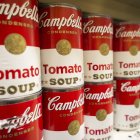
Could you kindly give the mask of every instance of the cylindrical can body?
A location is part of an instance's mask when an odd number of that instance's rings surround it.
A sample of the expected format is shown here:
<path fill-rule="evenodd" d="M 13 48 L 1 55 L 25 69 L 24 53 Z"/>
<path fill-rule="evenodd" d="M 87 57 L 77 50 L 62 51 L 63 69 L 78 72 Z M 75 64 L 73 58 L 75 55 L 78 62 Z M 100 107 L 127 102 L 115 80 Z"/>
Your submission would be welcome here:
<path fill-rule="evenodd" d="M 14 140 L 24 139 L 25 140 L 32 140 L 30 139 L 34 138 L 34 140 L 42 140 L 42 128 L 43 130 L 42 121 L 42 96 L 38 93 L 34 94 L 34 95 L 22 98 L 18 98 L 14 100 L 6 100 L 0 101 L 0 139 L 3 140 L 7 139 Z"/>
<path fill-rule="evenodd" d="M 112 21 L 109 17 L 94 15 L 88 15 L 88 14 L 83 17 L 83 37 L 84 57 L 84 81 L 87 82 L 95 82 L 93 83 L 100 82 L 105 82 L 113 80 L 113 59 L 112 42 L 113 32 Z"/>
<path fill-rule="evenodd" d="M 1 2 L 0 11 L 0 29 L 1 33 L 0 42 L 0 99 L 7 98 L 12 98 L 24 96 L 30 94 L 35 93 L 41 90 L 41 83 L 40 60 L 40 56 L 39 39 L 39 35 L 38 28 L 39 30 L 38 21 L 38 10 L 37 6 L 38 4 L 37 0 L 30 0 L 26 1 L 26 0 L 19 1 L 15 0 L 11 1 L 7 0 L 5 0 Z"/>
<path fill-rule="evenodd" d="M 116 129 L 125 130 L 133 130 L 138 128 L 140 124 L 140 79 L 138 78 L 128 79 L 116 78 L 114 83 L 116 88 L 115 91 L 115 99 L 114 122 L 114 126 Z"/>
<path fill-rule="evenodd" d="M 82 37 L 81 16 L 81 12 L 74 7 L 68 6 L 70 5 L 56 4 L 52 4 L 54 5 L 42 6 L 41 5 L 40 12 L 40 16 L 39 20 L 40 24 L 41 48 L 41 57 L 42 65 L 41 63 L 42 73 L 42 81 L 43 87 L 53 89 L 63 89 L 72 88 L 83 85 L 84 82 L 83 77 L 83 60 Z"/>
<path fill-rule="evenodd" d="M 85 123 L 85 130 L 86 134 L 85 139 L 86 140 L 96 139 L 94 140 L 102 139 L 107 139 L 112 140 L 113 126 L 113 86 L 112 82 L 108 82 L 110 83 L 103 83 L 105 84 L 100 83 L 96 84 L 90 83 L 85 83 L 84 89 L 85 99 L 84 115 Z"/>
<path fill-rule="evenodd" d="M 65 138 L 67 140 L 83 140 L 84 136 L 85 136 L 84 131 L 84 119 L 83 112 L 84 96 L 83 89 L 77 89 L 77 90 L 61 92 L 57 91 L 44 91 L 43 94 L 43 111 L 44 131 L 43 129 L 44 139 L 47 140 L 60 139 L 60 140 Z"/>
<path fill-rule="evenodd" d="M 140 40 L 140 24 L 139 24 L 122 23 L 114 25 L 114 39 L 113 43 L 114 57 L 114 77 L 127 78 L 129 78 L 140 77 Z"/>

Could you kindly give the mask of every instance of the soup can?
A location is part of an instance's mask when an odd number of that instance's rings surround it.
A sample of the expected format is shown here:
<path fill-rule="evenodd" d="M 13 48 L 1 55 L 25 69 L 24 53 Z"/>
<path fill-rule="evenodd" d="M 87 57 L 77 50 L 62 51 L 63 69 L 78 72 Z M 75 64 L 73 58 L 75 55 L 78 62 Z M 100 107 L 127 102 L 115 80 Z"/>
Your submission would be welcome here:
<path fill-rule="evenodd" d="M 84 84 L 83 65 L 83 57 L 82 36 L 82 30 L 81 11 L 74 6 L 66 4 L 58 3 L 59 4 L 55 3 L 57 4 L 41 5 L 40 8 L 39 20 L 41 43 L 41 58 L 42 80 L 42 85 L 44 88 L 57 89 L 62 89 L 75 88 L 75 87 L 83 85 Z"/>
<path fill-rule="evenodd" d="M 44 138 L 45 140 L 60 139 L 60 140 L 66 138 L 64 139 L 71 140 L 83 140 L 84 136 L 85 136 L 84 129 L 84 118 L 83 114 L 84 96 L 83 89 L 81 88 L 73 90 L 51 91 L 52 90 L 44 91 L 43 94 L 43 117 L 44 125 L 43 132 Z"/>
<path fill-rule="evenodd" d="M 102 15 L 100 15 L 85 13 L 83 17 L 83 36 L 84 56 L 84 73 L 85 73 L 84 77 L 84 81 L 87 82 L 95 82 L 93 83 L 107 82 L 113 80 L 113 55 L 112 46 L 113 30 L 112 19 L 109 17 Z"/>
<path fill-rule="evenodd" d="M 42 140 L 42 132 L 43 128 L 42 123 L 42 97 L 40 93 L 41 92 L 34 94 L 21 98 L 16 98 L 12 100 L 10 99 L 1 100 L 0 103 L 0 140 L 16 140 L 23 139 L 30 140 L 33 138 L 36 140 Z"/>
<path fill-rule="evenodd" d="M 5 0 L 0 3 L 0 30 L 2 34 L 1 33 L 0 42 L 0 99 L 9 98 L 13 98 L 22 97 L 31 94 L 35 93 L 41 90 L 41 76 L 40 59 L 39 36 L 38 12 L 38 1 L 36 0 L 25 0 L 19 1 L 15 0 L 11 1 L 7 0 Z"/>

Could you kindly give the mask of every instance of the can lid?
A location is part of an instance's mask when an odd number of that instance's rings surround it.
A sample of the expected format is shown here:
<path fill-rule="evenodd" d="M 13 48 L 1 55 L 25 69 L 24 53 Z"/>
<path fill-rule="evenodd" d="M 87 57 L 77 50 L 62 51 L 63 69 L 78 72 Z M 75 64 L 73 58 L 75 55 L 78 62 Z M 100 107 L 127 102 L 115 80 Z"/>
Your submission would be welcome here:
<path fill-rule="evenodd" d="M 107 18 L 111 19 L 111 16 L 97 13 L 95 13 L 83 12 L 83 18 L 96 17 L 100 17 Z"/>
<path fill-rule="evenodd" d="M 62 7 L 66 7 L 74 9 L 81 11 L 80 7 L 73 5 L 75 4 L 63 3 L 51 2 L 49 3 L 40 3 L 39 6 L 40 8 L 53 7 L 58 7 L 56 6 Z"/>
<path fill-rule="evenodd" d="M 75 87 L 71 88 L 61 89 L 56 88 L 50 89 L 52 88 L 43 88 L 44 91 L 53 92 L 63 92 L 61 93 L 69 92 L 73 91 L 80 90 L 83 88 L 83 85 L 79 85 L 81 86 L 78 86 L 74 88 Z"/>
<path fill-rule="evenodd" d="M 21 103 L 19 102 L 24 102 L 35 99 L 36 98 L 40 96 L 42 91 L 41 91 L 28 95 L 20 97 L 15 97 L 17 98 L 13 97 L 15 98 L 5 98 L 0 100 L 0 106 L 12 104 Z"/>
<path fill-rule="evenodd" d="M 117 25 L 140 25 L 140 22 L 136 21 L 137 22 L 131 21 L 121 21 L 123 22 L 114 23 Z"/>
<path fill-rule="evenodd" d="M 109 81 L 105 81 L 101 83 L 99 82 L 85 82 L 85 86 L 86 84 L 91 85 L 100 85 L 113 84 L 113 81 L 111 80 Z"/>

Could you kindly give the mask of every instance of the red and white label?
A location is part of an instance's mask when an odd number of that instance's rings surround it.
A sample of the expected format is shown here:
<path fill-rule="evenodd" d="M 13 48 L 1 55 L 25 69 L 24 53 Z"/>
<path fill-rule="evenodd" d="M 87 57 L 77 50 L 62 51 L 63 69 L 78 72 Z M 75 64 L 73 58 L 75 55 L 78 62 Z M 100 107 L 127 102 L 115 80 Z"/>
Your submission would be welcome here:
<path fill-rule="evenodd" d="M 85 100 L 85 109 L 84 113 L 85 125 L 85 130 L 86 134 L 85 139 L 88 140 L 95 139 L 93 140 L 103 139 L 107 139 L 112 140 L 113 121 L 113 85 L 112 83 L 108 84 L 88 84 L 86 83 L 84 88 Z M 105 114 L 99 113 L 100 111 L 103 112 L 103 111 L 106 112 Z"/>
<path fill-rule="evenodd" d="M 66 6 L 64 6 L 58 5 L 60 6 L 54 5 L 56 6 L 52 6 L 40 9 L 40 16 L 39 20 L 40 24 L 41 46 L 41 54 L 42 66 L 41 64 L 42 72 L 42 81 L 43 87 L 51 88 L 54 89 L 69 88 L 76 87 L 84 84 L 83 73 L 83 57 L 82 40 L 81 42 L 82 36 L 81 15 L 80 11 L 79 11 L 74 8 Z M 68 44 L 70 45 L 71 51 L 65 54 L 60 54 L 63 50 L 67 51 L 66 48 Z M 60 52 L 58 52 L 57 44 L 60 43 Z M 63 44 L 64 42 L 67 42 L 67 44 Z M 61 45 L 61 43 L 64 45 L 61 46 Z M 61 51 L 61 48 L 62 47 L 63 48 Z"/>
<path fill-rule="evenodd" d="M 38 2 L 35 0 L 24 0 L 20 1 L 14 0 L 12 1 L 6 0 L 0 3 L 0 30 L 2 34 L 0 38 L 0 99 L 7 98 L 14 98 L 16 97 L 23 96 L 37 92 L 42 89 L 41 88 L 41 80 L 40 59 L 39 36 L 38 29 L 39 29 L 38 24 L 38 10 L 37 6 Z M 5 45 L 6 39 L 11 34 L 11 45 L 15 46 L 16 43 L 16 45 L 22 46 L 23 45 L 18 42 L 22 41 L 18 38 L 17 39 L 14 35 L 22 36 L 27 44 L 23 47 L 25 47 L 25 51 L 19 54 L 16 54 L 9 52 L 15 50 L 7 50 Z M 15 39 L 16 41 L 15 44 L 13 43 L 12 39 Z"/>
<path fill-rule="evenodd" d="M 94 16 L 92 17 L 88 17 L 83 19 L 83 38 L 84 56 L 84 60 L 85 82 L 100 82 L 111 81 L 113 78 L 113 60 L 112 41 L 113 31 L 112 22 L 110 18 Z"/>
<path fill-rule="evenodd" d="M 114 76 L 117 77 L 122 77 L 126 78 L 126 77 L 130 78 L 137 77 L 140 75 L 140 50 L 140 25 L 138 24 L 127 24 L 128 23 L 124 24 L 116 25 L 114 27 L 114 38 L 113 42 L 114 58 Z"/>
<path fill-rule="evenodd" d="M 126 130 L 132 130 L 138 128 L 140 121 L 140 97 L 139 99 L 140 91 L 140 83 L 139 78 L 135 78 L 137 79 L 116 79 L 116 86 L 115 95 L 116 99 L 115 104 L 115 128 Z"/>
<path fill-rule="evenodd" d="M 63 139 L 64 137 L 69 140 L 73 139 L 74 140 L 82 140 L 84 137 L 84 123 L 83 114 L 84 96 L 83 89 L 79 89 L 81 90 L 77 90 L 68 92 L 43 92 L 43 106 L 44 106 L 43 110 L 44 116 L 43 121 L 44 119 L 44 138 L 50 140 L 58 138 L 59 139 Z M 69 125 L 74 121 L 78 121 L 79 127 L 79 129 L 76 134 L 72 135 L 69 132 Z M 54 118 L 55 116 L 55 120 Z"/>
<path fill-rule="evenodd" d="M 41 96 L 31 100 L 30 101 L 17 103 L 8 105 L 1 105 L 0 108 L 0 139 L 3 140 L 8 139 L 15 140 L 24 139 L 29 140 L 33 138 L 33 136 L 35 140 L 41 140 L 42 138 L 42 101 L 41 103 L 42 98 Z"/>

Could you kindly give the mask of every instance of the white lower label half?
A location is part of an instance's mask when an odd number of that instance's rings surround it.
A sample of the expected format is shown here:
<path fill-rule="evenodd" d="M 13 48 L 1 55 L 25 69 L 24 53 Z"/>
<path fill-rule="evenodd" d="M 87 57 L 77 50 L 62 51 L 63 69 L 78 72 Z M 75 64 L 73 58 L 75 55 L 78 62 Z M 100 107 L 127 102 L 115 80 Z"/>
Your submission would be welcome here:
<path fill-rule="evenodd" d="M 108 114 L 106 119 L 103 121 L 98 121 L 95 116 L 89 116 L 85 115 L 84 117 L 85 121 L 85 134 L 86 132 L 85 140 L 113 140 L 113 113 L 109 114 Z"/>
<path fill-rule="evenodd" d="M 67 132 L 69 131 L 55 131 L 45 130 L 44 128 L 43 132 L 44 140 L 84 140 L 85 133 L 84 132 L 84 124 L 82 124 L 80 128 L 78 133 L 75 135 L 71 135 Z"/>
<path fill-rule="evenodd" d="M 12 98 L 24 96 L 35 93 L 41 90 L 41 77 L 40 58 L 40 49 L 39 47 L 27 46 L 26 51 L 21 54 L 16 55 L 12 54 L 7 51 L 6 51 L 5 47 L 0 46 L 0 99 L 7 98 Z"/>
<path fill-rule="evenodd" d="M 116 129 L 125 130 L 134 130 L 138 128 L 140 124 L 140 108 L 137 108 L 133 105 L 121 105 L 117 104 L 115 105 L 114 120 L 114 126 Z"/>
<path fill-rule="evenodd" d="M 83 85 L 84 81 L 83 64 L 83 50 L 81 49 L 72 49 L 70 54 L 66 55 L 61 55 L 55 50 L 57 49 L 43 49 L 42 51 L 41 49 L 41 54 L 42 66 L 41 64 L 42 72 L 42 81 L 43 87 L 57 89 L 59 89 L 63 88 L 63 89 L 75 87 Z"/>
<path fill-rule="evenodd" d="M 101 55 L 99 51 L 97 50 L 91 51 L 91 50 L 89 51 L 84 51 L 84 73 L 85 73 L 84 75 L 85 79 L 84 77 L 85 82 L 104 82 L 113 80 L 113 53 L 111 50 L 107 56 L 105 56 Z"/>
<path fill-rule="evenodd" d="M 138 77 L 140 76 L 140 51 L 136 56 L 132 56 L 129 52 L 114 52 L 114 77 L 119 77 L 123 78 L 123 77 L 125 78 Z"/>

